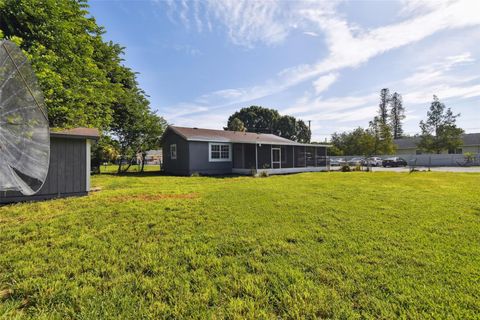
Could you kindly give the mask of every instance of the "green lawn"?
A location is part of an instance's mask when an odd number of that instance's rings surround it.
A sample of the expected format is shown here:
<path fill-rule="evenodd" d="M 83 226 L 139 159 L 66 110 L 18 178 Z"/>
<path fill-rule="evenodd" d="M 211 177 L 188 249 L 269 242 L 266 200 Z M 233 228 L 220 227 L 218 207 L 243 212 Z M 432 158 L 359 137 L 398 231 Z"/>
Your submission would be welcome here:
<path fill-rule="evenodd" d="M 385 318 L 480 318 L 480 174 L 426 173 L 311 173 L 263 178 L 241 177 L 225 178 L 157 176 L 153 173 L 127 176 L 101 175 L 93 178 L 93 186 L 101 186 L 103 190 L 86 197 L 0 207 L 0 317 L 11 318 L 59 319 L 224 318 Z"/>

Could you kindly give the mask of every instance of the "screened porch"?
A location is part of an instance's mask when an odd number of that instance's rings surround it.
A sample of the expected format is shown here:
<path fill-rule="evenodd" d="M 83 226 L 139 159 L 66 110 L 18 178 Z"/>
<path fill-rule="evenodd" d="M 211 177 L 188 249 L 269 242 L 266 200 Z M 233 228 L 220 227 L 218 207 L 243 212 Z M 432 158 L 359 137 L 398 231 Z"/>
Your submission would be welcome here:
<path fill-rule="evenodd" d="M 290 173 L 308 171 L 323 171 L 327 170 L 327 147 L 320 145 L 308 145 L 304 144 L 292 145 L 259 144 L 243 143 L 233 143 L 233 173 L 248 174 L 254 170 L 257 172 L 262 171 L 266 171 L 271 174 L 278 173 Z"/>

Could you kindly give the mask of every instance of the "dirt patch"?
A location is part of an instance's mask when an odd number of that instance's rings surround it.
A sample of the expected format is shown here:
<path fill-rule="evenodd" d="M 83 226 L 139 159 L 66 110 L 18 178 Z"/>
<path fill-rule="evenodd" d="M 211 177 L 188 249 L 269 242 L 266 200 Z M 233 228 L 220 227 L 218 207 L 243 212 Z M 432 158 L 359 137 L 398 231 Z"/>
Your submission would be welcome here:
<path fill-rule="evenodd" d="M 193 199 L 198 198 L 198 194 L 194 193 L 191 193 L 187 194 L 144 194 L 134 195 L 120 196 L 116 196 L 109 199 L 112 201 L 122 201 L 120 202 L 127 201 L 135 200 L 140 201 L 156 201 L 168 199 Z"/>

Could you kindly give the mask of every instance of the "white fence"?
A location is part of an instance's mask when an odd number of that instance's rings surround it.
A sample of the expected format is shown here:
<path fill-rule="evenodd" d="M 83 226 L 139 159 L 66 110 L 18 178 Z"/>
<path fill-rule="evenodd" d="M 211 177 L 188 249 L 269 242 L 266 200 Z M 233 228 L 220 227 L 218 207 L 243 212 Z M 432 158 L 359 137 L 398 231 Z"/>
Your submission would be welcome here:
<path fill-rule="evenodd" d="M 468 162 L 464 154 L 423 154 L 421 155 L 381 155 L 375 156 L 383 159 L 391 157 L 398 157 L 402 158 L 407 161 L 408 165 L 423 166 L 427 167 L 444 166 L 463 166 L 470 165 L 480 166 L 480 154 L 474 154 L 471 162 Z M 348 161 L 353 158 L 366 158 L 363 156 L 331 156 L 330 159 L 344 159 Z"/>

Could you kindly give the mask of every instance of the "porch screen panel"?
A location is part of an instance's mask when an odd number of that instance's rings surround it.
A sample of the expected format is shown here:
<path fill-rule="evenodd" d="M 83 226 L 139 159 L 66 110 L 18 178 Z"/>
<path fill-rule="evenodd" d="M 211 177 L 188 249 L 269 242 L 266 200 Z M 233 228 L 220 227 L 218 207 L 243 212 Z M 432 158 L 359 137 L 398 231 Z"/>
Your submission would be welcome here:
<path fill-rule="evenodd" d="M 294 158 L 295 167 L 305 167 L 305 147 L 301 146 L 300 147 L 296 146 L 294 148 L 294 152 L 295 160 Z"/>
<path fill-rule="evenodd" d="M 282 146 L 282 158 L 284 157 L 285 159 L 285 164 L 282 159 L 282 169 L 283 168 L 292 168 L 294 167 L 293 162 L 294 159 L 293 154 L 293 146 Z"/>
<path fill-rule="evenodd" d="M 324 147 L 316 147 L 316 166 L 320 166 L 322 167 L 327 165 L 326 148 Z"/>
<path fill-rule="evenodd" d="M 245 159 L 244 168 L 247 169 L 255 169 L 256 165 L 255 164 L 255 144 L 244 144 L 244 161 Z"/>
<path fill-rule="evenodd" d="M 315 166 L 315 147 L 309 147 L 311 146 L 307 147 L 306 148 L 306 165 L 310 167 L 313 166 Z"/>
<path fill-rule="evenodd" d="M 260 146 L 259 144 L 258 149 L 258 168 L 261 169 L 266 169 L 271 168 L 271 145 L 267 145 L 263 144 Z"/>
<path fill-rule="evenodd" d="M 236 168 L 244 168 L 244 164 L 243 145 L 241 144 L 234 144 L 233 147 L 233 167 Z"/>

